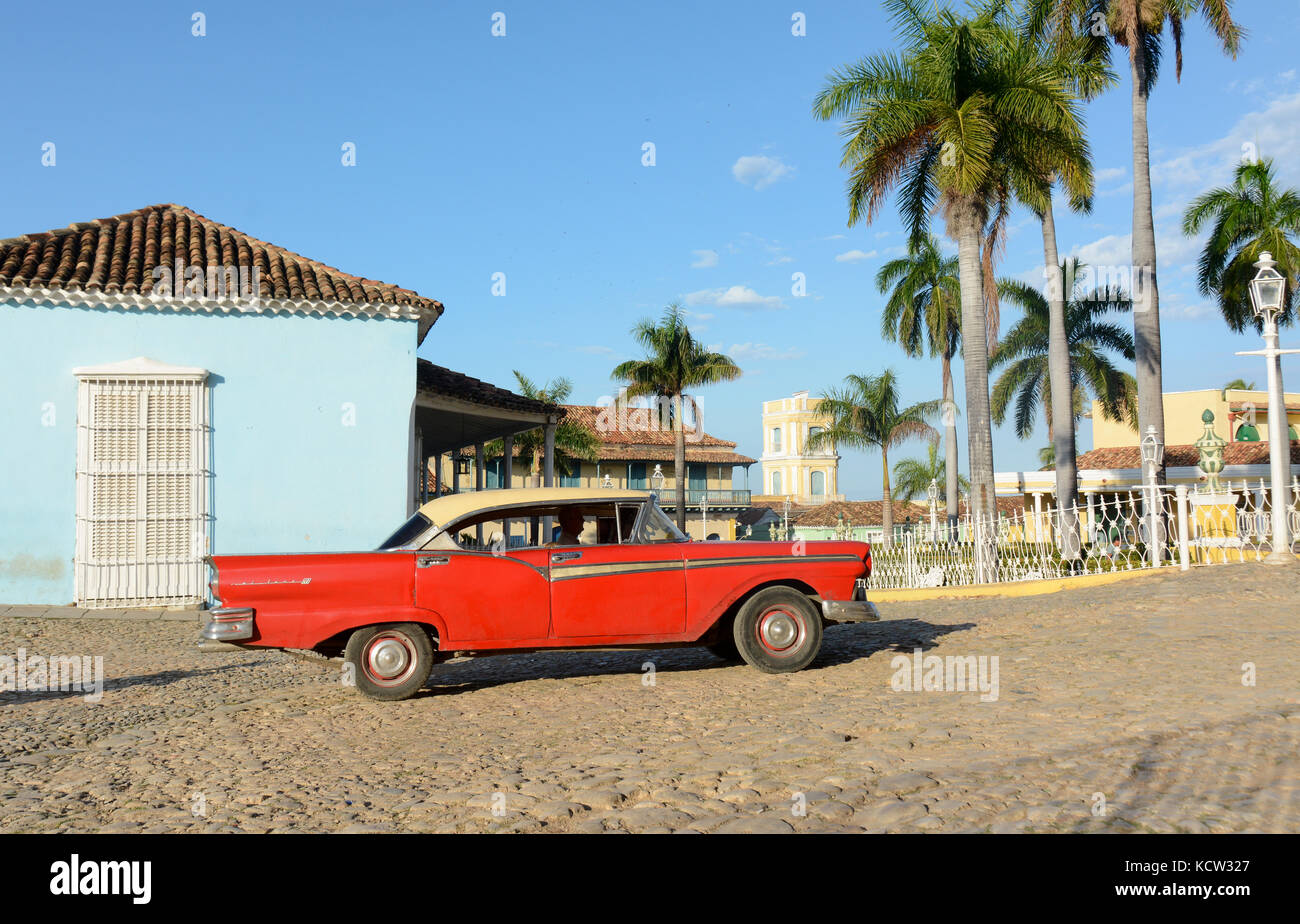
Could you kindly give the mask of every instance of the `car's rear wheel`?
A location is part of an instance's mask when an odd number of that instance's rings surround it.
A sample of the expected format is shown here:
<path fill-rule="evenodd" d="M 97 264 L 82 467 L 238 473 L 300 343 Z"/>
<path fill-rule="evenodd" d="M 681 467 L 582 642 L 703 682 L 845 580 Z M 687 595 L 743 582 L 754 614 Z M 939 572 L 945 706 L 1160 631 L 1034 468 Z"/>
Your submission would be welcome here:
<path fill-rule="evenodd" d="M 353 632 L 346 646 L 345 661 L 351 666 L 357 688 L 368 697 L 384 701 L 395 701 L 411 697 L 422 687 L 429 676 L 434 662 L 433 643 L 423 627 L 411 622 L 364 627 Z"/>
<path fill-rule="evenodd" d="M 802 669 L 812 662 L 820 650 L 822 639 L 822 619 L 814 604 L 802 593 L 787 587 L 773 587 L 758 592 L 742 605 L 734 623 L 734 640 L 739 653 L 748 664 L 768 673 L 792 672 Z"/>

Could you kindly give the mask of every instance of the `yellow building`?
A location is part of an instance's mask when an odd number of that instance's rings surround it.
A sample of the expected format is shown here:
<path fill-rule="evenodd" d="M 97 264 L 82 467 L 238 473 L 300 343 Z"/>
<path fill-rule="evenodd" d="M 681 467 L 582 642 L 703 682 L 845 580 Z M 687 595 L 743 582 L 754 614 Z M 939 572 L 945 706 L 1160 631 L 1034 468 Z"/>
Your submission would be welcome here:
<path fill-rule="evenodd" d="M 805 451 L 809 436 L 827 426 L 827 419 L 816 410 L 820 399 L 810 398 L 808 391 L 800 391 L 787 398 L 764 402 L 762 406 L 763 450 L 761 458 L 763 474 L 762 494 L 777 497 L 790 497 L 793 503 L 808 505 L 843 500 L 843 495 L 838 493 L 838 465 L 840 457 L 833 447 L 811 452 Z"/>
<path fill-rule="evenodd" d="M 1222 389 L 1206 389 L 1196 391 L 1170 392 L 1163 395 L 1165 426 L 1165 445 L 1172 446 L 1194 443 L 1202 434 L 1201 414 L 1208 409 L 1213 412 L 1219 434 L 1231 442 L 1268 441 L 1268 393 L 1262 390 Z M 1091 411 L 1094 449 L 1134 446 L 1139 444 L 1139 435 L 1127 422 L 1105 419 L 1098 402 L 1093 401 Z M 1295 441 L 1300 423 L 1300 393 L 1286 393 L 1284 397 L 1290 429 L 1289 438 Z"/>

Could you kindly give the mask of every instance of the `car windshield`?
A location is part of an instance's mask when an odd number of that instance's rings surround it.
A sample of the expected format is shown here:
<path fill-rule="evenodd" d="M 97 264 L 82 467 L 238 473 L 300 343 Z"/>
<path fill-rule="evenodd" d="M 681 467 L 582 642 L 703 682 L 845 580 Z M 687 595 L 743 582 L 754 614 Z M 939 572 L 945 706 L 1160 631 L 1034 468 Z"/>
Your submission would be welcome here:
<path fill-rule="evenodd" d="M 421 513 L 417 512 L 413 515 L 395 532 L 378 546 L 379 550 L 399 549 L 409 545 L 432 526 L 431 521 Z"/>
<path fill-rule="evenodd" d="M 646 507 L 642 530 L 642 541 L 650 543 L 665 542 L 687 541 L 687 537 L 680 531 L 669 516 L 655 503 L 650 503 Z"/>

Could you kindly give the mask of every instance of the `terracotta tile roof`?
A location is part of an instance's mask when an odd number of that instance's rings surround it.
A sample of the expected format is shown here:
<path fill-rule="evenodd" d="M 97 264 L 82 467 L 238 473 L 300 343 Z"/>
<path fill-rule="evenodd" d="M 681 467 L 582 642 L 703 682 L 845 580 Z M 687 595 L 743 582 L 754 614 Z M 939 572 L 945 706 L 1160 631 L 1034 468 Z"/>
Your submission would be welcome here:
<path fill-rule="evenodd" d="M 260 298 L 339 305 L 375 305 L 406 306 L 429 314 L 429 325 L 444 311 L 442 303 L 388 283 L 358 277 L 255 238 L 175 204 L 160 204 L 113 216 L 0 241 L 0 285 L 17 288 L 148 296 L 155 285 L 154 268 L 163 266 L 174 272 L 177 259 L 186 267 L 212 267 L 258 267 L 260 274 Z"/>
<path fill-rule="evenodd" d="M 1077 456 L 1077 466 L 1078 470 L 1113 470 L 1142 468 L 1139 446 L 1124 446 L 1095 449 Z M 1225 446 L 1224 455 L 1225 465 L 1269 464 L 1268 442 L 1230 442 Z M 1194 445 L 1183 444 L 1166 447 L 1164 457 L 1165 467 L 1195 467 L 1199 460 L 1199 453 Z M 1291 464 L 1300 464 L 1300 441 L 1290 441 Z"/>
<path fill-rule="evenodd" d="M 805 509 L 797 518 L 792 516 L 795 525 L 805 527 L 833 527 L 838 525 L 838 517 L 841 512 L 852 526 L 873 526 L 882 524 L 884 501 L 871 501 L 848 501 L 832 502 Z M 928 506 L 902 501 L 894 501 L 893 506 L 893 520 L 896 525 L 903 525 L 909 515 L 915 524 L 930 515 Z"/>
<path fill-rule="evenodd" d="M 561 406 L 531 399 L 422 359 L 417 359 L 417 392 L 455 398 L 501 409 L 543 414 L 554 414 L 561 419 L 565 417 L 565 409 Z"/>
<path fill-rule="evenodd" d="M 674 448 L 670 446 L 611 446 L 605 443 L 599 451 L 601 461 L 643 461 L 672 463 L 674 459 Z M 724 449 L 697 449 L 687 444 L 685 456 L 688 462 L 702 462 L 718 464 L 744 465 L 753 464 L 756 460 L 738 453 Z"/>
<path fill-rule="evenodd" d="M 598 435 L 607 444 L 674 446 L 674 435 L 672 430 L 661 422 L 657 413 L 645 408 L 613 408 L 605 406 L 565 405 L 569 413 L 567 419 L 584 425 Z M 705 432 L 698 438 L 694 438 L 695 431 L 688 427 L 686 431 L 688 450 L 692 447 L 723 447 L 734 449 L 738 443 L 717 438 Z"/>
<path fill-rule="evenodd" d="M 574 405 L 563 405 L 567 413 L 566 420 L 584 425 L 602 441 L 600 455 L 601 461 L 673 461 L 675 440 L 673 431 L 661 423 L 657 414 L 645 408 Z M 717 464 L 753 464 L 757 460 L 735 452 L 736 442 L 721 439 L 701 431 L 697 439 L 693 429 L 687 428 L 686 456 L 687 462 L 711 462 Z"/>

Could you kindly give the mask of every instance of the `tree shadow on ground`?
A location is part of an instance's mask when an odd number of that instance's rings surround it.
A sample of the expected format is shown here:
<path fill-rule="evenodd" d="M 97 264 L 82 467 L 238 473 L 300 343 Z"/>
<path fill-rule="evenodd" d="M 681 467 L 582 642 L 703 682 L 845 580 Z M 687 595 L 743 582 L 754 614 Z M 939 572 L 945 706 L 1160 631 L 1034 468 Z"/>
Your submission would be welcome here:
<path fill-rule="evenodd" d="M 596 682 L 603 676 L 647 673 L 645 665 L 652 662 L 655 671 L 676 673 L 728 669 L 754 670 L 743 663 L 724 660 L 703 647 L 680 647 L 676 648 L 567 650 L 499 655 L 437 665 L 418 696 L 446 695 L 472 692 L 514 683 L 538 680 L 568 680 Z M 938 638 L 952 632 L 975 628 L 973 623 L 941 625 L 910 619 L 876 623 L 848 624 L 827 628 L 820 654 L 804 672 L 845 664 L 884 651 L 911 653 L 916 647 L 926 651 L 936 646 Z"/>

